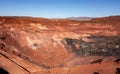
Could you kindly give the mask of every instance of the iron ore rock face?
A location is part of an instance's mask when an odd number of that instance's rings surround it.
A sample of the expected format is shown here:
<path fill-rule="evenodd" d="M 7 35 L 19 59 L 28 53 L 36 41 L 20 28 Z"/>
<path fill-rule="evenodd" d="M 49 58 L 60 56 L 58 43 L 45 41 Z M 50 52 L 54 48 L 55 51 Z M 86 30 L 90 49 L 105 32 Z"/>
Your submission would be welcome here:
<path fill-rule="evenodd" d="M 118 36 L 89 36 L 91 37 L 86 37 L 78 39 L 65 38 L 65 39 L 67 43 L 65 46 L 70 46 L 70 48 L 68 47 L 66 47 L 69 53 L 70 52 L 71 52 L 78 55 L 89 56 L 117 56 L 115 57 L 120 56 L 120 37 Z M 85 41 L 88 40 L 90 41 Z"/>
<path fill-rule="evenodd" d="M 120 28 L 120 23 L 119 21 L 111 22 L 113 23 L 107 22 L 98 22 L 88 21 L 84 22 L 71 20 L 61 20 L 57 20 L 41 18 L 23 17 L 0 17 L 0 74 L 114 74 L 118 74 L 119 73 L 120 63 L 120 33 L 119 26 Z"/>

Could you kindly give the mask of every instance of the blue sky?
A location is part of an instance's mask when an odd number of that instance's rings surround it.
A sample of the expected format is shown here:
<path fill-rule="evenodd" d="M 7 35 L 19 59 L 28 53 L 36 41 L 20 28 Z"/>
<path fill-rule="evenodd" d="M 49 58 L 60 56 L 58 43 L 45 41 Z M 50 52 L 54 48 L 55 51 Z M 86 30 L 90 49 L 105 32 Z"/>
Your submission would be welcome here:
<path fill-rule="evenodd" d="M 57 18 L 74 17 L 84 16 L 95 17 L 99 17 L 113 15 L 120 15 L 120 0 L 0 0 L 0 16 L 27 16 L 40 17 L 53 18 Z"/>

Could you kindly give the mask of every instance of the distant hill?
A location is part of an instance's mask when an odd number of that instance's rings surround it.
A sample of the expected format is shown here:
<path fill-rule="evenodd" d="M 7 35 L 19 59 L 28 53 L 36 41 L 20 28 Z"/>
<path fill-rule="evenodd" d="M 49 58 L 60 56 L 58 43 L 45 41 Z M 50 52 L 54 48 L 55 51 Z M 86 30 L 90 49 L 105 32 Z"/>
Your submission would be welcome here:
<path fill-rule="evenodd" d="M 69 17 L 66 19 L 75 20 L 91 20 L 93 18 L 91 17 Z"/>
<path fill-rule="evenodd" d="M 103 17 L 99 18 L 101 17 L 97 18 L 94 18 L 90 21 L 97 22 L 105 22 L 103 23 L 108 22 L 110 23 L 115 22 L 120 22 L 120 15 L 115 15 L 117 16 L 113 16 Z"/>

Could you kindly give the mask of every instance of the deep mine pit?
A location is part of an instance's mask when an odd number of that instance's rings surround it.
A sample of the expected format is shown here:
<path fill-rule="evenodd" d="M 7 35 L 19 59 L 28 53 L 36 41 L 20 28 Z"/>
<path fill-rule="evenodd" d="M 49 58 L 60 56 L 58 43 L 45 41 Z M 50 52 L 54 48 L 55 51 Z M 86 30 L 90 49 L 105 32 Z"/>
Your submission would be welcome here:
<path fill-rule="evenodd" d="M 119 21 L 116 21 L 112 23 L 108 22 L 90 21 L 84 21 L 64 20 L 58 20 L 44 19 L 40 18 L 40 19 L 36 18 L 20 17 L 0 17 L 3 21 L 0 20 L 1 24 L 0 25 L 0 74 L 4 74 L 1 72 L 4 72 L 10 74 L 119 74 L 120 72 L 120 31 L 119 29 L 120 25 Z"/>

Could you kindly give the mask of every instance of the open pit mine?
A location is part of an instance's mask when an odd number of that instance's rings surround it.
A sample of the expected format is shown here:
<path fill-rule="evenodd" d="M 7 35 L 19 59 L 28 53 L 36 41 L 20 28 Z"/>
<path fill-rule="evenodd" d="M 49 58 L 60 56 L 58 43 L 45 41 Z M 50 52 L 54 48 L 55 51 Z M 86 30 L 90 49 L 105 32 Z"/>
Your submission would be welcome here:
<path fill-rule="evenodd" d="M 120 16 L 114 16 L 98 18 L 93 18 L 90 20 L 85 20 L 79 21 L 81 20 L 65 19 L 51 19 L 43 18 L 23 17 L 19 17 L 1 16 L 0 19 L 0 74 L 120 74 Z"/>

